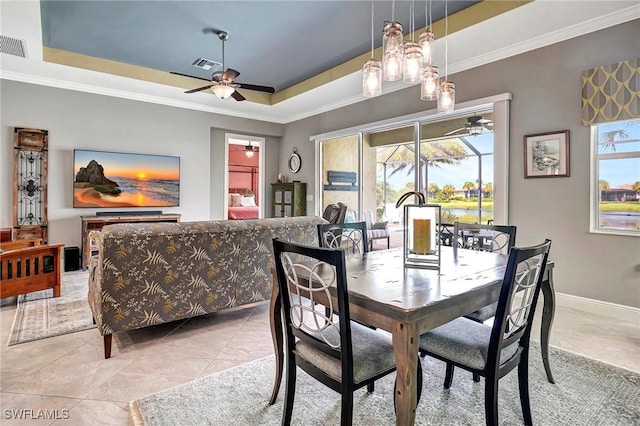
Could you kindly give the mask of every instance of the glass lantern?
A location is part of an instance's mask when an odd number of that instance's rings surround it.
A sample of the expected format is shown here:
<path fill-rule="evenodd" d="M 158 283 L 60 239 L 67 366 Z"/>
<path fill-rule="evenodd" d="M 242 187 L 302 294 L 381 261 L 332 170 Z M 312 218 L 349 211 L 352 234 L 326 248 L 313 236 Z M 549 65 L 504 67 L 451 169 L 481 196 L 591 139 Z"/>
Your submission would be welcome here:
<path fill-rule="evenodd" d="M 404 217 L 403 221 L 404 229 L 404 266 L 409 267 L 439 269 L 440 265 L 441 246 L 438 234 L 439 227 L 441 220 L 441 207 L 437 204 L 413 204 L 404 206 Z"/>

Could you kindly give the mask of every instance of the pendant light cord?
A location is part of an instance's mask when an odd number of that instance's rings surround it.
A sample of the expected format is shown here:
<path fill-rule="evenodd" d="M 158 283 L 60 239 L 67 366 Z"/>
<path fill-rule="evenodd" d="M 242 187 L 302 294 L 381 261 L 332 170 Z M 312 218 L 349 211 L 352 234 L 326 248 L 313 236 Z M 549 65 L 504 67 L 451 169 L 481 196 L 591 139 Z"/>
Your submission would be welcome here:
<path fill-rule="evenodd" d="M 371 5 L 371 57 L 373 60 L 374 56 L 374 1 L 372 0 Z"/>
<path fill-rule="evenodd" d="M 448 79 L 448 6 L 448 2 L 449 1 L 445 0 L 445 81 L 449 80 Z"/>

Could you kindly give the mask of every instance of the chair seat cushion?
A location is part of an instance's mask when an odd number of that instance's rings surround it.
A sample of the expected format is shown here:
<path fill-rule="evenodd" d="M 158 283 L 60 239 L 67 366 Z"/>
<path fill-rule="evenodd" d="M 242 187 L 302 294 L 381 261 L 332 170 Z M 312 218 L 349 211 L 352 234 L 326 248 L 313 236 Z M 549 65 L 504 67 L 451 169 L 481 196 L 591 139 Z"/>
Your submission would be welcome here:
<path fill-rule="evenodd" d="M 372 329 L 352 321 L 351 326 L 353 354 L 353 367 L 354 383 L 357 384 L 390 370 L 395 367 L 395 358 L 390 334 L 380 330 Z M 341 360 L 325 353 L 305 342 L 299 341 L 296 344 L 296 354 L 317 367 L 334 379 L 341 382 L 342 374 Z M 331 327 L 323 332 L 329 341 L 339 341 L 338 331 Z M 332 329 L 335 336 L 328 336 Z"/>
<path fill-rule="evenodd" d="M 474 369 L 481 370 L 485 368 L 488 354 L 488 350 L 492 327 L 464 318 L 459 318 L 434 329 L 422 335 L 420 339 L 420 348 L 430 353 L 450 360 L 454 362 Z M 518 341 L 501 350 L 501 363 L 508 361 L 518 350 Z"/>
<path fill-rule="evenodd" d="M 369 239 L 377 239 L 388 238 L 389 234 L 388 230 L 384 229 L 371 229 L 367 231 L 368 240 Z"/>

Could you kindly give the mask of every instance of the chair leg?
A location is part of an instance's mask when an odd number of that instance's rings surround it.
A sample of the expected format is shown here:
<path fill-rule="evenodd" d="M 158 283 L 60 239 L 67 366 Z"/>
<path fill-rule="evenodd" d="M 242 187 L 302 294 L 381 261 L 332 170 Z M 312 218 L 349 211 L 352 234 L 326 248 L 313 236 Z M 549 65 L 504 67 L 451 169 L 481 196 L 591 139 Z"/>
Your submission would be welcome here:
<path fill-rule="evenodd" d="M 498 381 L 497 377 L 493 374 L 485 377 L 485 408 L 486 426 L 498 426 Z"/>
<path fill-rule="evenodd" d="M 478 382 L 480 382 L 480 376 L 478 374 L 474 373 L 473 374 L 473 381 L 477 383 Z"/>
<path fill-rule="evenodd" d="M 528 360 L 526 356 L 523 356 L 518 366 L 519 391 L 521 404 L 522 409 L 523 413 L 524 424 L 529 426 L 532 425 L 532 418 L 529 395 L 528 376 Z"/>
<path fill-rule="evenodd" d="M 450 363 L 446 363 L 446 369 L 444 385 L 444 389 L 449 389 L 451 386 L 453 377 L 454 369 L 454 365 Z"/>
<path fill-rule="evenodd" d="M 390 237 L 388 237 L 390 236 L 386 237 L 387 243 L 387 249 L 391 248 L 390 247 Z"/>
<path fill-rule="evenodd" d="M 372 393 L 374 392 L 375 388 L 375 382 L 371 382 L 367 384 L 367 392 Z"/>
<path fill-rule="evenodd" d="M 293 356 L 288 356 L 286 361 L 287 369 L 286 375 L 285 394 L 285 400 L 283 412 L 282 425 L 291 425 L 291 420 L 295 394 L 296 380 L 296 365 Z"/>
<path fill-rule="evenodd" d="M 341 422 L 341 426 L 352 426 L 353 406 L 353 391 L 349 392 L 342 392 Z"/>

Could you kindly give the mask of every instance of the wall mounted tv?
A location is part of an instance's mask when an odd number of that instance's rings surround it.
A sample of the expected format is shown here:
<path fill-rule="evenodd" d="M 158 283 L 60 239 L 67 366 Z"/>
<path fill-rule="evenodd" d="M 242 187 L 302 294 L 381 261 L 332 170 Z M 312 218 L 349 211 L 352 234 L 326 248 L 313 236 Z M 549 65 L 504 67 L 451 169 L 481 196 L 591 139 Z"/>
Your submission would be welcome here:
<path fill-rule="evenodd" d="M 85 150 L 75 149 L 73 162 L 74 174 L 73 208 L 139 207 L 162 207 L 179 206 L 180 196 L 180 158 L 173 156 L 138 154 Z"/>

